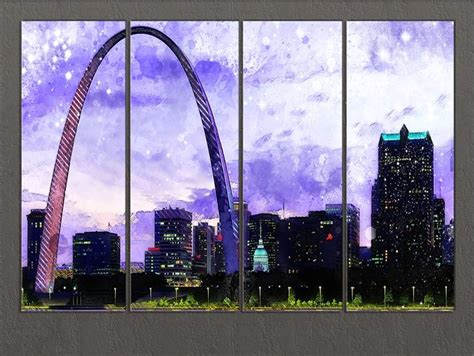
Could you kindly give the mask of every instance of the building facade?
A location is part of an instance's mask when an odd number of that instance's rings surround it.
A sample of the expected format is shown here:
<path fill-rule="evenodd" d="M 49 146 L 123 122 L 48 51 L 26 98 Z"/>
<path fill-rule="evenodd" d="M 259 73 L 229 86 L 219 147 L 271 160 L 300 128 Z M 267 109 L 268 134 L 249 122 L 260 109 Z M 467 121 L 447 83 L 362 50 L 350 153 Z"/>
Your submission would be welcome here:
<path fill-rule="evenodd" d="M 248 225 L 251 213 L 248 209 L 248 203 L 244 201 L 243 204 L 243 223 L 241 227 L 239 222 L 239 228 L 243 227 L 243 231 L 240 232 L 239 236 L 243 237 L 244 241 L 245 241 L 244 246 L 244 268 L 250 268 L 251 262 L 253 256 L 249 254 L 248 248 L 249 236 L 249 232 Z M 240 221 L 239 201 L 239 197 L 234 197 L 233 208 L 238 221 Z"/>
<path fill-rule="evenodd" d="M 159 274 L 160 272 L 160 265 L 159 256 L 160 248 L 158 247 L 150 247 L 145 251 L 145 255 L 144 272 L 148 274 Z"/>
<path fill-rule="evenodd" d="M 45 216 L 45 209 L 32 209 L 27 216 L 27 262 L 28 278 L 31 282 L 35 279 L 37 271 L 39 255 L 40 254 L 41 240 L 42 235 Z"/>
<path fill-rule="evenodd" d="M 164 276 L 169 286 L 179 287 L 184 286 L 194 286 L 195 280 L 192 275 L 192 213 L 182 209 L 172 207 L 155 211 L 155 248 L 159 248 L 157 254 L 160 274 Z"/>
<path fill-rule="evenodd" d="M 432 251 L 431 255 L 432 261 L 436 267 L 440 268 L 443 262 L 442 247 L 443 239 L 445 232 L 445 203 L 444 199 L 440 198 L 435 198 L 433 204 L 434 202 L 433 217 L 433 230 Z"/>
<path fill-rule="evenodd" d="M 195 265 L 204 266 L 204 273 L 210 274 L 214 274 L 215 257 L 214 253 L 215 249 L 215 228 L 204 221 L 197 224 L 199 225 L 194 226 L 193 229 L 194 257 Z"/>
<path fill-rule="evenodd" d="M 372 255 L 374 263 L 377 267 L 390 268 L 407 268 L 411 269 L 428 267 L 432 264 L 433 216 L 433 143 L 428 132 L 409 132 L 404 124 L 399 133 L 381 133 L 378 150 L 378 175 L 372 191 L 372 225 L 375 229 L 375 237 L 372 242 Z"/>
<path fill-rule="evenodd" d="M 442 246 L 443 264 L 453 266 L 454 264 L 455 237 L 454 232 L 454 219 L 451 219 L 448 225 L 445 226 L 445 233 L 444 233 Z"/>
<path fill-rule="evenodd" d="M 215 272 L 218 273 L 226 273 L 225 264 L 224 244 L 222 232 L 220 230 L 220 225 L 218 224 L 217 230 L 217 234 L 215 238 Z"/>
<path fill-rule="evenodd" d="M 74 275 L 111 275 L 120 271 L 120 238 L 117 234 L 105 231 L 88 232 L 78 233 L 73 236 L 73 271 Z"/>
<path fill-rule="evenodd" d="M 346 215 L 348 246 L 348 267 L 351 268 L 359 266 L 361 260 L 359 255 L 360 247 L 360 212 L 359 208 L 352 204 L 346 204 Z M 342 218 L 343 215 L 342 204 L 327 204 L 325 210 L 328 215 Z"/>
<path fill-rule="evenodd" d="M 287 220 L 286 226 L 289 245 L 288 270 L 290 274 L 299 273 L 308 270 L 320 268 L 331 270 L 342 270 L 342 217 L 332 211 L 329 213 L 326 211 L 312 211 L 305 217 L 292 217 Z"/>

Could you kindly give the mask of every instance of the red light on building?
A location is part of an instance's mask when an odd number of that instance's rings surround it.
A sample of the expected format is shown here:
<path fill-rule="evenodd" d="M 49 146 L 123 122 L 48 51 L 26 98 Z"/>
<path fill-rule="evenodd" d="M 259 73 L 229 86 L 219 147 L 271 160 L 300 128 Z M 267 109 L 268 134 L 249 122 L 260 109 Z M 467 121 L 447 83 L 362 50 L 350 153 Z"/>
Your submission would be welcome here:
<path fill-rule="evenodd" d="M 149 246 L 148 251 L 153 252 L 159 252 L 160 250 L 160 248 L 158 247 L 150 247 Z"/>
<path fill-rule="evenodd" d="M 216 237 L 216 240 L 220 242 L 224 240 L 223 239 L 222 233 L 219 232 Z"/>
<path fill-rule="evenodd" d="M 332 234 L 330 233 L 329 233 L 326 238 L 326 241 L 332 241 L 334 238 Z"/>

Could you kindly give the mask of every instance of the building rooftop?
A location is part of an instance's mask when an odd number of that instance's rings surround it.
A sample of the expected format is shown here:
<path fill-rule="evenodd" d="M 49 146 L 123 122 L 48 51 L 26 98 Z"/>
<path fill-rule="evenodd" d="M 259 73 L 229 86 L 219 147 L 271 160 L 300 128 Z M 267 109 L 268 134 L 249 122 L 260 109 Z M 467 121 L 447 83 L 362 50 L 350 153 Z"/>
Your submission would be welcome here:
<path fill-rule="evenodd" d="M 81 232 L 74 234 L 74 238 L 78 237 L 82 237 L 89 238 L 99 236 L 104 236 L 119 237 L 119 235 L 115 233 L 107 231 L 84 231 L 86 232 Z"/>
<path fill-rule="evenodd" d="M 403 125 L 399 133 L 382 133 L 381 136 L 382 140 L 387 141 L 399 141 L 401 137 L 401 135 L 407 135 L 408 140 L 420 140 L 425 139 L 428 137 L 429 133 L 428 131 L 416 132 L 409 132 L 406 126 L 404 125 Z"/>
<path fill-rule="evenodd" d="M 30 212 L 30 214 L 44 214 L 46 213 L 46 209 L 31 209 Z"/>
<path fill-rule="evenodd" d="M 175 219 L 192 220 L 192 213 L 183 209 L 178 208 L 174 208 L 168 207 L 170 208 L 164 208 L 160 210 L 155 210 L 155 216 L 159 218 L 160 219 Z"/>
<path fill-rule="evenodd" d="M 426 139 L 429 132 L 425 131 L 423 132 L 410 132 L 408 135 L 408 139 L 411 140 L 422 139 Z M 400 140 L 400 134 L 398 133 L 382 133 L 382 139 L 385 141 L 396 141 Z"/>
<path fill-rule="evenodd" d="M 330 204 L 326 204 L 325 209 L 326 212 L 330 214 L 342 215 L 342 204 L 334 204 L 328 203 Z M 354 212 L 359 213 L 359 209 L 356 205 L 349 203 L 348 202 L 346 206 L 347 212 Z"/>

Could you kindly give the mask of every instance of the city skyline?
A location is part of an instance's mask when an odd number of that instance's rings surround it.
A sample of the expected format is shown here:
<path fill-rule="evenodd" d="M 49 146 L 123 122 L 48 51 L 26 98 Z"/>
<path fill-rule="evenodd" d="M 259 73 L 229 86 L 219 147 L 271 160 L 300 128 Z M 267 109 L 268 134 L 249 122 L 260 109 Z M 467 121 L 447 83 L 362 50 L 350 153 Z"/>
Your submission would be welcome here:
<path fill-rule="evenodd" d="M 192 223 L 193 233 L 194 235 L 194 229 L 203 223 L 208 224 L 213 228 L 217 228 L 218 224 L 218 218 L 211 219 L 192 219 Z M 294 214 L 290 216 L 290 215 L 283 217 L 281 216 L 281 212 L 277 211 L 278 212 L 270 212 L 255 214 L 250 214 L 250 216 L 254 216 L 264 214 L 269 214 L 273 215 L 278 216 L 283 219 L 288 219 L 292 217 L 303 217 L 307 214 L 302 214 L 298 215 Z M 381 135 L 387 136 L 394 135 L 399 135 L 396 133 L 382 133 Z M 194 247 L 195 240 L 193 234 L 192 241 Z M 156 209 L 151 213 L 154 213 L 160 209 Z M 139 262 L 143 263 L 143 261 L 131 261 L 134 262 Z M 445 219 L 445 225 L 449 222 Z M 170 204 L 168 208 L 173 208 Z M 194 215 L 196 213 L 192 212 L 190 213 Z M 421 133 L 413 133 L 417 135 Z M 422 132 L 422 134 L 424 133 L 426 132 Z M 308 211 L 308 213 L 312 211 Z M 331 203 L 328 204 L 331 205 Z"/>
<path fill-rule="evenodd" d="M 434 54 L 436 60 L 434 65 L 435 69 L 444 63 L 448 63 L 452 58 L 452 22 L 425 22 L 421 23 L 411 22 L 407 23 L 399 22 L 390 24 L 373 22 L 367 28 L 381 28 L 383 35 L 373 36 L 368 36 L 368 30 L 359 28 L 357 23 L 349 23 L 349 36 L 352 27 L 355 40 L 347 39 L 353 44 L 348 44 L 358 50 L 356 54 L 360 57 L 353 55 L 352 58 L 356 58 L 355 62 L 351 62 L 351 54 L 348 58 L 348 65 L 356 69 L 354 76 L 357 80 L 358 71 L 369 72 L 373 75 L 387 75 L 386 82 L 397 82 L 395 78 L 390 76 L 387 72 L 391 73 L 395 70 L 400 70 L 405 76 L 403 64 L 397 58 L 396 54 L 401 53 L 410 58 L 412 64 L 415 51 L 422 49 L 423 51 L 419 61 L 426 60 L 427 54 Z M 47 23 L 34 23 L 28 23 L 29 27 L 28 29 L 31 37 L 26 37 L 23 46 L 23 66 L 22 73 L 24 77 L 23 94 L 25 100 L 23 104 L 24 128 L 25 131 L 23 145 L 28 144 L 34 140 L 38 140 L 34 133 L 41 129 L 31 116 L 34 111 L 31 109 L 37 109 L 37 115 L 47 112 L 48 108 L 52 107 L 56 110 L 60 109 L 51 105 L 50 100 L 45 103 L 29 101 L 31 97 L 47 90 L 54 91 L 55 86 L 51 86 L 44 87 L 45 78 L 37 75 L 31 74 L 38 64 L 43 56 L 50 56 L 50 61 L 45 63 L 51 68 L 55 68 L 58 62 L 56 70 L 65 69 L 77 64 L 73 64 L 76 53 L 74 46 L 78 39 L 73 36 L 73 27 L 69 24 L 66 30 L 58 30 L 58 24 L 49 26 Z M 446 222 L 450 220 L 453 216 L 452 211 L 452 200 L 453 185 L 452 172 L 453 168 L 452 149 L 452 137 L 447 139 L 443 138 L 437 141 L 436 133 L 449 132 L 441 130 L 450 127 L 449 120 L 440 121 L 443 122 L 442 127 L 436 127 L 432 130 L 429 130 L 434 138 L 435 148 L 435 174 L 438 173 L 435 182 L 435 194 L 444 198 L 446 202 Z M 45 194 L 41 193 L 37 193 L 38 189 L 33 188 L 29 188 L 27 181 L 32 179 L 27 175 L 37 178 L 38 174 L 32 169 L 24 169 L 25 174 L 23 178 L 24 182 L 22 195 L 23 205 L 25 208 L 22 214 L 23 226 L 23 231 L 22 235 L 25 236 L 24 227 L 25 216 L 29 208 L 44 208 L 39 204 L 45 204 Z M 113 223 L 119 219 L 123 220 L 123 216 L 108 213 L 102 214 L 97 214 L 93 217 L 83 213 L 78 215 L 88 221 L 90 229 L 95 229 L 99 228 L 107 230 L 110 222 L 112 231 L 117 232 L 123 239 L 123 221 L 117 223 Z M 353 203 L 360 207 L 365 206 L 357 200 L 364 202 L 360 195 L 367 196 L 367 188 L 373 181 L 369 179 L 364 183 L 359 181 L 363 178 L 365 179 L 376 173 L 369 170 L 364 170 L 364 175 L 349 175 L 349 184 L 354 176 L 355 178 L 351 181 L 357 183 L 353 190 L 351 184 L 348 185 L 349 195 L 348 203 Z M 395 110 L 390 112 L 393 120 L 399 123 L 401 119 L 409 121 L 415 121 L 421 114 L 413 107 L 408 106 L 399 111 Z M 360 173 L 360 164 L 370 164 L 371 160 L 370 158 L 367 163 L 356 159 L 360 158 L 360 152 L 356 153 L 359 147 L 349 147 L 348 156 L 348 166 L 349 172 Z M 39 34 L 40 30 L 47 32 L 48 43 L 41 48 L 41 56 L 31 54 L 27 51 L 33 52 L 33 46 L 36 51 L 37 44 L 34 44 L 34 36 Z M 367 209 L 361 209 L 361 245 L 367 245 L 368 228 L 370 227 L 367 223 Z M 444 112 L 449 112 L 449 107 L 452 100 L 452 92 L 446 94 L 442 94 L 437 97 L 436 104 L 440 106 Z M 76 77 L 77 71 L 74 69 L 66 71 L 62 80 L 66 83 L 65 92 L 70 91 L 74 89 L 74 85 L 68 85 L 67 83 Z M 300 25 L 294 25 L 295 29 L 294 34 L 300 39 L 302 44 L 307 44 L 311 42 L 311 37 L 306 35 L 304 28 L 302 31 Z M 65 210 L 63 229 L 61 241 L 70 241 L 75 231 L 68 232 L 66 221 L 69 215 Z M 96 26 L 102 28 L 97 31 L 97 35 L 106 37 L 105 33 L 108 26 L 117 25 L 117 23 L 107 22 L 101 22 Z M 358 136 L 373 139 L 366 133 L 375 130 L 376 124 L 372 123 L 363 129 L 359 129 Z M 271 37 L 277 33 L 272 33 L 267 31 L 270 36 L 265 36 L 261 44 L 265 50 L 272 46 L 272 42 Z M 292 212 L 288 205 L 292 203 L 288 200 L 282 199 L 281 206 L 285 203 L 287 207 L 287 216 L 298 215 L 297 213 Z M 66 262 L 72 257 L 67 255 L 64 246 L 59 250 L 66 253 L 65 257 L 60 255 L 58 262 Z M 91 30 L 90 25 L 81 23 L 78 26 L 84 30 L 83 34 Z M 23 157 L 24 166 L 27 166 L 31 158 L 26 151 Z M 106 95 L 110 95 L 117 89 L 110 86 L 104 90 Z M 57 122 L 48 124 L 49 130 L 53 127 L 60 126 L 61 118 Z M 370 69 L 367 64 L 361 65 L 364 61 L 357 61 L 361 58 L 367 60 L 370 58 Z M 203 195 L 204 202 L 209 196 L 212 198 L 212 194 L 207 191 Z M 274 204 L 274 209 L 265 210 L 271 212 L 278 212 L 278 206 Z M 206 202 L 201 205 L 200 209 L 207 207 L 212 203 Z M 208 212 L 213 209 L 209 209 L 200 215 L 213 214 Z M 23 250 L 22 262 L 25 263 L 25 251 Z M 139 73 L 137 76 L 147 77 L 147 74 Z M 99 81 L 96 77 L 97 82 L 96 90 L 100 87 Z M 353 125 L 362 127 L 362 123 L 358 122 Z M 419 68 L 420 64 L 415 61 L 415 68 Z M 259 211 L 250 207 L 250 210 L 254 213 Z M 441 77 L 436 83 L 444 83 Z M 193 204 L 192 200 L 182 205 Z M 120 80 L 117 80 L 115 84 L 119 87 Z M 54 56 L 52 53 L 52 48 L 56 48 Z M 79 206 L 80 205 L 76 200 L 73 205 Z M 142 210 L 137 210 L 137 215 L 141 214 Z M 258 106 L 264 106 L 265 103 L 258 103 Z M 438 141 L 441 143 L 441 147 L 436 146 Z M 163 26 L 169 26 L 169 23 L 163 23 Z M 156 97 L 149 100 L 151 101 L 158 100 Z M 351 193 L 356 199 L 350 199 Z M 66 200 L 66 211 L 69 203 Z M 188 41 L 189 47 L 194 45 Z M 404 45 L 404 53 L 400 48 Z M 320 204 L 316 209 L 320 208 L 324 204 Z M 277 28 L 281 25 L 272 24 Z M 426 72 L 434 69 L 429 67 Z M 35 33 L 34 26 L 38 26 Z M 71 216 L 71 220 L 78 221 Z M 368 38 L 370 41 L 361 41 Z M 249 200 L 251 205 L 256 204 Z M 172 78 L 173 68 L 170 73 Z M 423 72 L 420 76 L 425 75 L 427 74 Z M 432 120 L 438 123 L 440 120 Z M 175 24 L 170 26 L 176 28 Z M 243 104 L 249 106 L 248 102 Z M 95 219 L 101 222 L 96 221 L 90 222 Z M 434 39 L 442 40 L 437 42 Z M 390 130 L 383 130 L 389 133 Z M 62 57 L 57 55 L 62 53 Z M 122 60 L 118 58 L 118 63 Z M 146 62 L 143 67 L 147 67 Z M 203 197 L 199 196 L 198 200 Z M 89 204 L 89 201 L 84 204 Z M 83 152 L 86 157 L 87 154 Z M 277 201 L 273 199 L 274 203 Z M 81 230 L 88 230 L 84 228 Z M 31 139 L 27 136 L 30 135 Z"/>
<path fill-rule="evenodd" d="M 131 262 L 143 261 L 144 271 L 134 266 L 133 307 L 160 308 L 170 304 L 174 287 L 174 306 L 197 307 L 211 288 L 218 289 L 217 308 L 235 308 L 238 298 L 239 238 L 245 240 L 245 307 L 286 309 L 295 307 L 338 308 L 342 305 L 341 287 L 343 219 L 342 190 L 342 120 L 331 119 L 342 110 L 340 47 L 336 39 L 341 35 L 341 22 L 249 22 L 244 25 L 244 126 L 243 169 L 245 220 L 239 237 L 238 157 L 237 83 L 236 22 L 133 22 L 131 48 Z M 387 277 L 396 294 L 397 303 L 405 307 L 408 286 L 420 285 L 427 307 L 436 306 L 443 285 L 445 308 L 448 303 L 448 287 L 452 289 L 453 229 L 453 123 L 446 119 L 452 112 L 452 89 L 445 76 L 450 74 L 452 22 L 351 22 L 348 26 L 348 109 L 347 188 L 350 282 L 363 290 L 354 306 L 361 306 L 361 294 L 369 308 L 378 304 L 378 284 Z M 24 38 L 22 44 L 23 185 L 22 205 L 28 224 L 27 262 L 29 268 L 23 268 L 23 306 L 47 306 L 39 298 L 51 293 L 68 298 L 65 308 L 92 305 L 95 291 L 100 293 L 104 307 L 117 307 L 117 285 L 123 286 L 124 222 L 124 195 L 124 148 L 125 128 L 100 132 L 100 123 L 124 111 L 124 95 L 109 99 L 114 90 L 94 75 L 104 61 L 122 75 L 123 55 L 115 45 L 127 37 L 124 28 L 100 42 L 108 24 L 100 23 L 23 23 Z M 101 169 L 79 148 L 79 182 L 72 180 L 73 194 L 66 196 L 70 164 L 78 123 L 90 88 L 92 100 L 83 111 L 97 119 L 88 128 L 98 135 L 95 148 Z M 74 58 L 77 36 L 91 36 L 99 37 L 91 50 L 95 53 L 78 76 L 75 67 L 83 58 Z M 48 172 L 38 153 L 47 151 L 60 136 L 46 207 L 46 194 L 36 193 Z M 65 70 L 62 82 L 32 74 L 43 61 L 50 71 Z M 65 117 L 52 122 L 52 112 L 64 114 L 64 101 L 72 101 Z M 71 262 L 73 271 L 56 274 L 56 266 Z M 39 56 L 35 37 L 41 32 L 46 39 Z M 75 200 L 98 190 L 102 193 L 78 205 Z M 395 267 L 405 270 L 406 282 L 391 275 Z M 371 256 L 360 261 L 361 248 L 371 245 Z M 279 286 L 261 301 L 262 283 L 266 289 Z M 123 193 L 107 199 L 108 186 Z M 115 77 L 115 84 L 124 93 L 123 77 Z M 104 147 L 116 155 L 107 161 Z M 114 112 L 99 100 L 111 101 Z M 94 290 L 94 280 L 106 283 Z M 392 107 L 382 120 L 376 116 Z M 374 88 L 364 89 L 368 77 Z M 302 68 L 305 57 L 313 65 Z M 163 298 L 153 300 L 153 289 Z M 55 89 L 62 93 L 56 103 Z M 62 225 L 64 199 L 66 220 Z M 104 91 L 96 98 L 93 90 Z M 410 308 L 417 306 L 413 295 Z M 323 306 L 322 288 L 327 299 Z M 384 283 L 384 309 L 387 303 Z"/>

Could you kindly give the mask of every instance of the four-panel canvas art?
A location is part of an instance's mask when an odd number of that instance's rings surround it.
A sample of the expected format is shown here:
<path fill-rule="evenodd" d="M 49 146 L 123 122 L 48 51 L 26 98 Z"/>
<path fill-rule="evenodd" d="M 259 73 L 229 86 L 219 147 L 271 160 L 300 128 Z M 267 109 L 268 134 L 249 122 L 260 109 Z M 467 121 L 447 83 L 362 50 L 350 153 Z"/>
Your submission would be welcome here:
<path fill-rule="evenodd" d="M 126 23 L 118 21 L 22 22 L 22 295 L 21 310 L 119 310 L 286 311 L 448 311 L 454 309 L 454 22 L 448 21 L 244 21 L 240 26 L 238 21 L 134 21 L 130 23 L 130 68 L 126 70 Z M 127 272 L 131 278 L 127 305 Z"/>

